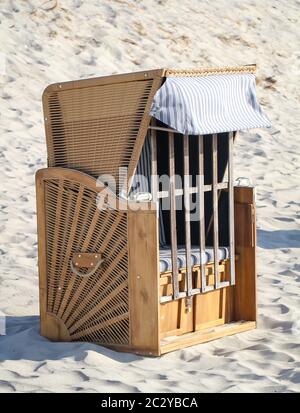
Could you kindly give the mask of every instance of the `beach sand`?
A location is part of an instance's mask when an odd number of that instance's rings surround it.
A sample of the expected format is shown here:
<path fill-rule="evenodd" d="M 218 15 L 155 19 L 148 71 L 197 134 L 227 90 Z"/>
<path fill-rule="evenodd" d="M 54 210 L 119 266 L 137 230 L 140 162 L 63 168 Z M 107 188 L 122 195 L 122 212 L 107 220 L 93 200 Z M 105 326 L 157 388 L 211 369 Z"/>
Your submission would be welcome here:
<path fill-rule="evenodd" d="M 299 392 L 300 388 L 300 142 L 299 78 L 300 72 L 300 1 L 219 0 L 213 1 L 124 1 L 80 1 L 24 1 L 2 0 L 0 10 L 0 36 L 1 42 L 0 65 L 0 189 L 0 310 L 6 317 L 6 335 L 0 336 L 0 392 L 147 392 Z M 257 188 L 258 242 L 258 329 L 168 354 L 154 359 L 119 353 L 89 343 L 52 343 L 39 335 L 36 215 L 34 177 L 36 170 L 46 166 L 46 150 L 41 99 L 42 91 L 49 83 L 161 67 L 188 68 L 249 64 L 258 64 L 258 97 L 274 126 L 269 130 L 256 130 L 240 133 L 235 146 L 235 175 L 249 177 Z"/>

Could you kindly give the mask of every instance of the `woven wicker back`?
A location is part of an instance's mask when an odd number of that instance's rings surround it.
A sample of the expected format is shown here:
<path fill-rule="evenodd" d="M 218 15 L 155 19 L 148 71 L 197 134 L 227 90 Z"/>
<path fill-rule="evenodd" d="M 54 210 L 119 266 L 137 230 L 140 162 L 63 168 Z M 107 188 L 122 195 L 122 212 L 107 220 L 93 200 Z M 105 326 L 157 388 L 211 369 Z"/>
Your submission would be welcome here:
<path fill-rule="evenodd" d="M 128 168 L 129 179 L 134 172 L 144 140 L 149 120 L 149 113 L 152 100 L 154 95 L 161 83 L 160 71 L 150 71 L 141 73 L 111 76 L 107 77 L 52 85 L 45 90 L 43 99 L 49 166 L 57 166 L 75 169 L 96 177 L 103 174 L 113 175 L 116 181 L 116 190 L 120 190 L 119 167 Z"/>

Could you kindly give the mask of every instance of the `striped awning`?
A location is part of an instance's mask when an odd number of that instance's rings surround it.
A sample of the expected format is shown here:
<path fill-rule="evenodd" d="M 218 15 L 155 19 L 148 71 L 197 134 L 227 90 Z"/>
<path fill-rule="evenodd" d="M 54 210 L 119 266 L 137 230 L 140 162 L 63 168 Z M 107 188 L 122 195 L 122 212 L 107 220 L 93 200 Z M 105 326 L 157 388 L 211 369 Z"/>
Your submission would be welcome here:
<path fill-rule="evenodd" d="M 154 117 L 181 133 L 194 135 L 199 134 L 208 134 L 234 131 L 271 126 L 269 119 L 263 112 L 257 100 L 255 86 L 255 76 L 248 73 L 246 74 L 236 74 L 214 75 L 195 77 L 168 77 L 161 88 L 157 91 L 153 101 L 150 114 Z"/>

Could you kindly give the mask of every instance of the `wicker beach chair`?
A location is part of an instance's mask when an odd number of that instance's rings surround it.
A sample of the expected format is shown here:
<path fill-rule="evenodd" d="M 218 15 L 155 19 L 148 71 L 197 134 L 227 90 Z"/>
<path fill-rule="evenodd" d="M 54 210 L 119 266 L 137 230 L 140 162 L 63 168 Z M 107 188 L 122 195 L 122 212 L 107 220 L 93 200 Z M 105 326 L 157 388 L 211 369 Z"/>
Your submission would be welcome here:
<path fill-rule="evenodd" d="M 55 84 L 47 87 L 43 96 L 44 115 L 48 156 L 48 168 L 38 171 L 36 176 L 39 260 L 41 334 L 55 341 L 89 341 L 120 350 L 155 356 L 177 349 L 255 328 L 256 324 L 255 194 L 253 187 L 234 186 L 233 169 L 233 144 L 239 130 L 269 126 L 269 122 L 259 106 L 255 94 L 254 65 L 244 67 L 187 71 L 164 69 Z M 167 177 L 167 186 L 158 180 L 158 175 Z M 176 176 L 182 181 L 182 186 L 177 185 Z"/>

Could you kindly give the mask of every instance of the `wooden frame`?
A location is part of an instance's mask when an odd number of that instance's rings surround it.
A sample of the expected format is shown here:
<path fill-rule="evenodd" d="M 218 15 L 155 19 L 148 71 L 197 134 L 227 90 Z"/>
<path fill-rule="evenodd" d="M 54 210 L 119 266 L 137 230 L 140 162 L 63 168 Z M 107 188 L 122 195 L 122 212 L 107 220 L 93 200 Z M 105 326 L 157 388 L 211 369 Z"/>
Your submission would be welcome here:
<path fill-rule="evenodd" d="M 229 155 L 228 166 L 228 182 L 219 182 L 218 177 L 218 134 L 212 134 L 212 149 L 211 153 L 212 169 L 212 183 L 209 185 L 204 185 L 204 154 L 203 135 L 198 135 L 198 148 L 199 152 L 198 161 L 198 173 L 199 183 L 195 186 L 190 186 L 188 181 L 189 177 L 189 135 L 182 135 L 183 141 L 183 154 L 184 184 L 182 189 L 175 187 L 175 151 L 174 146 L 175 140 L 174 130 L 166 127 L 159 127 L 153 123 L 149 126 L 152 152 L 152 167 L 156 176 L 157 170 L 157 162 L 156 131 L 167 132 L 169 163 L 169 175 L 170 181 L 169 190 L 162 191 L 158 191 L 155 179 L 152 185 L 153 196 L 155 200 L 168 197 L 170 198 L 170 238 L 172 269 L 172 290 L 170 294 L 159 299 L 163 303 L 182 298 L 187 298 L 187 307 L 191 307 L 191 299 L 193 295 L 227 287 L 235 284 L 235 258 L 234 235 L 234 208 L 233 185 L 233 132 L 228 133 L 228 151 Z M 200 268 L 201 288 L 193 286 L 191 271 L 191 242 L 190 219 L 190 194 L 198 194 L 199 210 L 200 215 L 199 220 L 199 231 L 200 237 L 199 248 L 201 262 L 205 251 L 205 217 L 204 198 L 205 192 L 212 192 L 213 202 L 212 209 L 213 213 L 208 229 L 212 223 L 213 232 L 214 267 L 215 279 L 214 285 L 206 285 L 205 272 L 205 265 L 200 262 Z M 229 267 L 230 277 L 220 281 L 218 272 L 219 270 L 219 261 L 218 257 L 219 245 L 219 226 L 218 221 L 219 199 L 221 190 L 228 191 L 228 212 L 229 232 Z M 176 197 L 183 197 L 184 202 L 185 220 L 185 248 L 187 268 L 186 275 L 186 289 L 179 291 L 177 259 L 178 261 L 177 248 Z"/>
<path fill-rule="evenodd" d="M 235 238 L 235 247 L 236 251 L 235 270 L 237 276 L 235 285 L 208 292 L 204 294 L 196 295 L 191 313 L 181 311 L 181 304 L 174 302 L 161 304 L 161 346 L 160 350 L 162 354 L 171 351 L 237 333 L 250 330 L 256 327 L 256 268 L 255 251 L 256 247 L 255 204 L 255 189 L 248 187 L 234 187 Z M 205 285 L 214 287 L 215 281 L 214 263 L 205 266 Z M 221 284 L 231 276 L 230 262 L 226 261 L 218 265 Z M 170 283 L 171 273 L 161 274 L 160 284 L 166 288 Z M 200 266 L 194 267 L 193 272 L 200 274 Z M 179 282 L 183 281 L 184 275 L 179 275 Z M 211 313 L 213 308 L 218 309 L 216 314 Z M 177 328 L 170 328 L 171 324 Z"/>
<path fill-rule="evenodd" d="M 129 259 L 129 279 L 130 293 L 129 292 L 130 312 L 131 346 L 138 352 L 145 353 L 149 355 L 160 355 L 159 338 L 160 325 L 159 322 L 159 269 L 158 265 L 159 261 L 158 238 L 157 213 L 154 207 L 150 206 L 148 211 L 130 211 L 128 217 L 128 237 Z"/>
<path fill-rule="evenodd" d="M 74 196 L 74 202 L 77 207 L 81 195 L 85 198 L 88 193 L 100 193 L 104 188 L 96 185 L 96 179 L 80 172 L 61 168 L 48 168 L 38 172 L 36 180 L 37 194 L 39 257 L 41 334 L 55 341 L 74 341 L 90 339 L 91 335 L 98 338 L 99 331 L 106 331 L 105 339 L 92 341 L 120 350 L 156 356 L 175 349 L 199 343 L 254 328 L 256 320 L 255 227 L 255 204 L 253 188 L 234 188 L 236 228 L 235 228 L 237 257 L 236 264 L 237 281 L 235 286 L 220 289 L 195 296 L 191 311 L 186 311 L 183 297 L 173 301 L 160 303 L 161 288 L 172 288 L 172 272 L 159 274 L 158 229 L 157 211 L 154 204 L 148 204 L 147 208 L 139 209 L 137 204 L 132 203 L 133 209 L 124 212 L 124 201 L 119 201 L 118 207 L 127 224 L 124 236 L 123 253 L 128 254 L 128 266 L 124 281 L 103 300 L 108 303 L 111 298 L 113 307 L 118 308 L 118 294 L 128 299 L 126 313 L 114 313 L 108 311 L 105 320 L 91 324 L 91 319 L 95 319 L 99 313 L 97 308 L 105 310 L 105 305 L 100 302 L 93 308 L 88 297 L 93 298 L 93 290 L 96 294 L 102 286 L 102 279 L 106 279 L 108 283 L 112 283 L 110 273 L 113 263 L 97 275 L 92 283 L 75 275 L 65 276 L 67 289 L 63 286 L 59 301 L 57 300 L 59 289 L 48 283 L 52 272 L 48 262 L 51 258 L 48 246 L 47 224 L 49 220 L 49 200 L 47 200 L 46 185 L 55 183 L 55 189 L 71 187 L 76 184 L 80 185 L 78 195 Z M 128 317 L 128 339 L 124 343 L 108 340 L 111 326 L 116 325 Z M 101 213 L 96 211 L 86 231 L 85 246 L 94 245 L 87 241 L 93 239 Z M 115 237 L 116 230 L 120 237 L 123 229 L 116 224 L 101 245 L 105 248 L 100 252 L 109 259 L 105 245 L 109 246 L 111 239 Z M 214 264 L 205 265 L 205 282 L 208 287 L 215 284 Z M 219 264 L 220 281 L 226 280 L 230 274 L 228 260 Z M 69 255 L 65 257 L 66 262 L 73 257 L 74 244 L 70 244 L 66 247 L 62 244 L 60 248 L 66 248 Z M 186 282 L 186 270 L 182 269 L 177 274 L 178 283 Z M 49 294 L 54 294 L 58 304 L 49 309 Z M 192 276 L 199 280 L 201 270 L 199 266 L 193 268 Z M 212 307 L 219 308 L 220 313 L 214 318 L 210 311 Z M 67 309 L 61 310 L 65 295 L 68 297 Z M 115 214 L 119 223 L 122 221 L 117 210 Z M 84 294 L 84 299 L 80 301 L 80 288 Z M 82 307 L 74 312 L 76 303 Z M 128 295 L 124 294 L 124 284 L 128 290 Z M 88 249 L 88 254 L 97 252 Z M 197 288 L 201 289 L 201 285 L 197 284 Z M 81 336 L 78 331 L 84 331 Z"/>

